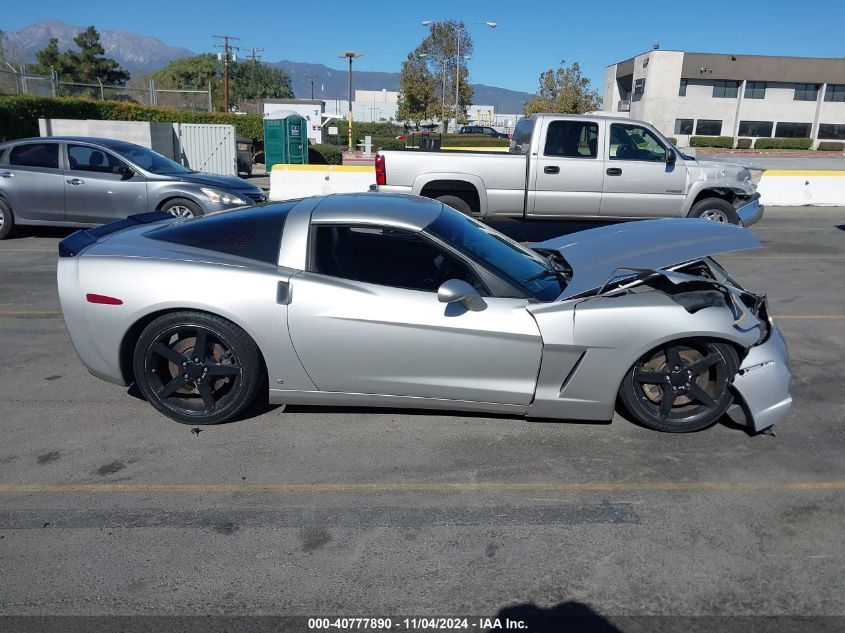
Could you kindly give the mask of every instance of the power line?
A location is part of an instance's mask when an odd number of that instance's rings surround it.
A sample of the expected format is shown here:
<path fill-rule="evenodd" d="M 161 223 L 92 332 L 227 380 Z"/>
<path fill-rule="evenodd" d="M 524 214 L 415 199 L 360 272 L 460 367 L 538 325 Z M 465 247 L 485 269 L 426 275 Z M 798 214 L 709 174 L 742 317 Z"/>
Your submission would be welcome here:
<path fill-rule="evenodd" d="M 253 62 L 258 61 L 264 56 L 257 54 L 265 50 L 262 48 L 249 48 L 250 52 L 248 55 Z"/>
<path fill-rule="evenodd" d="M 231 57 L 230 51 L 235 51 L 240 50 L 239 46 L 229 44 L 231 40 L 241 41 L 239 37 L 227 35 L 213 35 L 213 39 L 219 39 L 223 40 L 223 44 L 215 44 L 214 48 L 222 48 L 224 52 L 222 54 L 224 66 L 224 110 L 229 112 L 229 65 Z"/>

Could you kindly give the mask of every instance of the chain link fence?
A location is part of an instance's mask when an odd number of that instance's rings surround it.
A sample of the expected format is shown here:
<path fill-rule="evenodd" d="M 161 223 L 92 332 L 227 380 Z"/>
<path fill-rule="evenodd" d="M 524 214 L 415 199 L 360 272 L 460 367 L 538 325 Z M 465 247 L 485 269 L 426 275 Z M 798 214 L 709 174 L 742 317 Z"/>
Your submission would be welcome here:
<path fill-rule="evenodd" d="M 51 77 L 10 70 L 0 70 L 0 94 L 25 94 L 46 97 L 74 97 L 101 100 L 113 100 L 152 106 L 158 106 L 195 111 L 212 111 L 211 85 L 205 90 L 159 89 L 154 82 L 151 78 L 148 86 L 119 86 L 103 84 L 99 82 L 95 84 L 60 81 L 56 76 Z"/>

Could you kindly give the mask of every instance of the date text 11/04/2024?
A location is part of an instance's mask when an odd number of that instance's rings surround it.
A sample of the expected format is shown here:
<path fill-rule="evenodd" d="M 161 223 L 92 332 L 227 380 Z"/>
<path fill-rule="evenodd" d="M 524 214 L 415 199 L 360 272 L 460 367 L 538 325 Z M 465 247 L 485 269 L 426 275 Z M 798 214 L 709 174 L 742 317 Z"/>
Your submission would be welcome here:
<path fill-rule="evenodd" d="M 473 618 L 462 617 L 450 618 L 427 617 L 413 618 L 382 618 L 351 617 L 347 618 L 308 618 L 308 630 L 328 630 L 332 629 L 349 630 L 382 630 L 401 629 L 414 631 L 429 630 L 454 630 L 458 629 L 487 631 L 492 630 L 523 630 L 527 628 L 527 624 L 523 621 L 506 618 L 491 618 L 487 617 Z"/>

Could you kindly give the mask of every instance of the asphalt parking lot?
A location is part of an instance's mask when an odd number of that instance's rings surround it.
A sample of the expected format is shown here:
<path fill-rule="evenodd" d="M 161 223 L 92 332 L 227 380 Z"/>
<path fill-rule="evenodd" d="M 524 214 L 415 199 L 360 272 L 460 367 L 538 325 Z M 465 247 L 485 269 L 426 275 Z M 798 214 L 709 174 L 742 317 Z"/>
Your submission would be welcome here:
<path fill-rule="evenodd" d="M 767 248 L 718 258 L 746 287 L 769 294 L 771 309 L 791 348 L 794 410 L 772 435 L 752 435 L 726 423 L 692 435 L 658 434 L 615 417 L 611 424 L 539 422 L 512 417 L 367 409 L 265 408 L 249 419 L 192 433 L 121 388 L 90 377 L 75 355 L 61 320 L 55 284 L 56 244 L 68 232 L 42 230 L 0 243 L 0 430 L 0 614 L 158 614 L 439 615 L 465 615 L 590 613 L 607 620 L 609 630 L 646 630 L 644 623 L 624 616 L 845 616 L 845 360 L 845 208 L 772 209 L 753 229 Z M 828 622 L 828 631 L 842 625 L 845 618 Z"/>

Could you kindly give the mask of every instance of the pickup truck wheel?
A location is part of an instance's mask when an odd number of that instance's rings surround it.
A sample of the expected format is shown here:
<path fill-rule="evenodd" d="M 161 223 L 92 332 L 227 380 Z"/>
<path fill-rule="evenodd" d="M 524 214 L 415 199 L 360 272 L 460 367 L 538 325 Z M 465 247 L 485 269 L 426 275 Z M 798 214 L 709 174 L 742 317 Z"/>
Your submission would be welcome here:
<path fill-rule="evenodd" d="M 6 238 L 12 231 L 14 227 L 14 217 L 10 208 L 4 200 L 0 199 L 0 240 Z"/>
<path fill-rule="evenodd" d="M 466 215 L 474 215 L 468 203 L 462 199 L 455 196 L 446 195 L 435 198 L 442 203 Z"/>
<path fill-rule="evenodd" d="M 694 204 L 687 217 L 696 218 L 725 223 L 729 223 L 737 225 L 741 224 L 738 216 L 732 204 L 720 198 L 706 198 Z"/>

